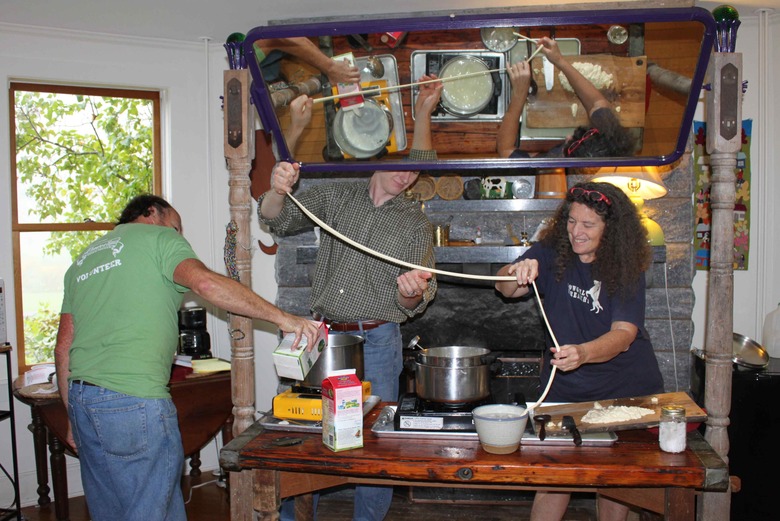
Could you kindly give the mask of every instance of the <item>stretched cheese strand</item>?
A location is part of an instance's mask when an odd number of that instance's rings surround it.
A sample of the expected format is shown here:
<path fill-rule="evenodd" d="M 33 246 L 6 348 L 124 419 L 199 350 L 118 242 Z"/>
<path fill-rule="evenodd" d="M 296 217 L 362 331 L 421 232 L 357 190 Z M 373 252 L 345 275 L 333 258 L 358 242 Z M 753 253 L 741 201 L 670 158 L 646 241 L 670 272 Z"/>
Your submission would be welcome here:
<path fill-rule="evenodd" d="M 324 230 L 360 250 L 389 262 L 411 268 L 449 276 L 472 279 L 483 280 L 510 281 L 517 278 L 513 276 L 486 276 L 458 273 L 435 269 L 417 265 L 400 260 L 383 254 L 358 243 L 350 239 L 332 228 L 325 223 L 303 206 L 292 194 L 287 194 L 290 198 L 300 209 L 305 214 Z M 558 351 L 560 351 L 560 347 L 556 337 L 553 332 L 543 307 L 535 281 L 532 281 L 532 283 L 538 305 L 548 330 Z M 551 387 L 556 373 L 557 367 L 553 366 L 548 384 L 538 401 L 526 408 L 531 411 L 541 404 L 546 397 Z"/>
<path fill-rule="evenodd" d="M 551 336 L 557 350 L 560 351 L 560 346 L 555 335 L 554 334 L 550 325 L 543 307 L 542 302 L 534 280 L 532 282 L 538 305 L 548 330 Z M 538 400 L 532 405 L 528 406 L 529 414 L 544 401 L 551 387 L 557 370 L 557 366 L 553 366 L 548 383 L 544 391 Z"/>
<path fill-rule="evenodd" d="M 508 281 L 517 279 L 512 276 L 486 276 L 451 272 L 417 265 L 400 260 L 383 254 L 358 243 L 345 236 L 332 228 L 325 223 L 303 206 L 292 194 L 287 194 L 290 198 L 300 209 L 308 217 L 324 230 L 345 242 L 366 253 L 384 260 L 390 263 L 399 265 L 413 269 L 417 269 L 437 274 L 463 278 L 481 280 Z"/>

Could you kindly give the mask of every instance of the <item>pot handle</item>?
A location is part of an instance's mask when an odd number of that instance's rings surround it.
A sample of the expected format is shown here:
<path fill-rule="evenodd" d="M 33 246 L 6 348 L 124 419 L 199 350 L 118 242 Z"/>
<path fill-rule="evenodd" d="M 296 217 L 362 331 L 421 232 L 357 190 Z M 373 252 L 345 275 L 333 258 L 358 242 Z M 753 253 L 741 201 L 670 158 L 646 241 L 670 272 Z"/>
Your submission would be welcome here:
<path fill-rule="evenodd" d="M 423 350 L 423 349 L 419 344 L 420 337 L 419 335 L 415 335 L 410 341 L 407 346 L 408 349 L 417 350 Z"/>
<path fill-rule="evenodd" d="M 414 377 L 416 374 L 416 369 L 417 359 L 408 359 L 404 361 L 403 368 L 404 372 L 409 376 Z"/>
<path fill-rule="evenodd" d="M 494 377 L 502 368 L 503 364 L 499 358 L 495 355 L 491 354 L 487 354 L 480 357 L 483 365 L 489 366 L 489 370 Z"/>

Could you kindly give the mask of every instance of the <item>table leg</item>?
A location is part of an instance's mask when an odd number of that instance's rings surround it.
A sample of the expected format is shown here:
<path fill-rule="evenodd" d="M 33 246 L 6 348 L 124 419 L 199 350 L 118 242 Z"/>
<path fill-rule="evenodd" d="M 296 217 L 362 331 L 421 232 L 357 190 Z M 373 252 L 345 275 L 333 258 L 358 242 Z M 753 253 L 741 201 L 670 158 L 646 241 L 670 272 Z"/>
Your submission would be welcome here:
<path fill-rule="evenodd" d="M 55 512 L 57 521 L 69 521 L 68 489 L 65 457 L 65 445 L 50 431 L 48 437 L 51 456 L 52 482 L 54 492 Z"/>
<path fill-rule="evenodd" d="M 665 513 L 664 518 L 668 521 L 694 521 L 695 517 L 695 493 L 694 489 L 684 488 L 667 488 L 665 492 Z"/>
<path fill-rule="evenodd" d="M 253 501 L 253 508 L 260 521 L 277 521 L 279 518 L 279 509 L 281 505 L 280 496 L 280 477 L 279 472 L 268 470 L 253 470 L 252 474 L 254 498 Z M 231 493 L 236 490 L 232 488 Z M 232 476 L 237 473 L 231 473 Z"/>
<path fill-rule="evenodd" d="M 49 495 L 50 489 L 48 482 L 48 464 L 46 455 L 47 447 L 46 440 L 47 434 L 47 430 L 43 421 L 36 407 L 31 407 L 31 414 L 32 420 L 29 429 L 32 432 L 34 445 L 34 455 L 36 468 L 38 503 L 39 506 L 45 506 L 50 504 L 51 500 Z"/>
<path fill-rule="evenodd" d="M 201 475 L 201 469 L 200 471 L 201 461 L 199 456 L 200 454 L 199 450 L 190 456 L 190 467 L 191 469 L 189 473 L 190 476 L 196 477 Z"/>

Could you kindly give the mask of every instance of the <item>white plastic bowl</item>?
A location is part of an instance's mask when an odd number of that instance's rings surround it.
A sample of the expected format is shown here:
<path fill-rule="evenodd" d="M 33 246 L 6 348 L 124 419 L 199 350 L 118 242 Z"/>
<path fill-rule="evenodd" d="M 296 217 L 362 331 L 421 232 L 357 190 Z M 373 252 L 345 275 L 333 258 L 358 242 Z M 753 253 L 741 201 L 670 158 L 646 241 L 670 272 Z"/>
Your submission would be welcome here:
<path fill-rule="evenodd" d="M 485 451 L 494 454 L 507 454 L 515 452 L 518 448 L 528 419 L 528 413 L 526 408 L 520 406 L 505 404 L 494 404 L 476 407 L 472 412 L 473 417 L 480 443 Z"/>

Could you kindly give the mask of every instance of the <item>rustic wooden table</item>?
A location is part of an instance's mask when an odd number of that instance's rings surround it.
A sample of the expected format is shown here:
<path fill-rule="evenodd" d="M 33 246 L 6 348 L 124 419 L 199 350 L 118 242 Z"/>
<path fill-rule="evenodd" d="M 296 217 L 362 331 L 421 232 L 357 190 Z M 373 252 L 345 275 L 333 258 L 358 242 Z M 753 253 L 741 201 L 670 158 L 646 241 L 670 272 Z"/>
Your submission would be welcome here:
<path fill-rule="evenodd" d="M 261 519 L 275 519 L 281 497 L 297 496 L 299 514 L 310 515 L 311 492 L 347 483 L 505 489 L 542 489 L 598 492 L 661 514 L 671 520 L 694 520 L 696 491 L 726 491 L 729 477 L 727 465 L 697 432 L 689 433 L 687 450 L 679 454 L 664 453 L 659 449 L 657 436 L 645 430 L 621 431 L 613 446 L 587 447 L 530 445 L 511 455 L 495 455 L 484 452 L 476 440 L 413 440 L 390 437 L 377 437 L 370 429 L 385 404 L 380 404 L 365 417 L 364 448 L 336 453 L 322 445 L 321 434 L 265 430 L 258 421 L 222 449 L 220 459 L 222 467 L 228 471 L 250 473 L 256 496 L 248 500 Z M 235 511 L 233 519 L 243 514 Z"/>
<path fill-rule="evenodd" d="M 219 433 L 223 433 L 223 440 L 226 444 L 232 437 L 231 373 L 227 371 L 188 378 L 182 381 L 171 382 L 171 394 L 176 407 L 185 456 L 190 458 L 191 475 L 200 475 L 199 451 Z M 32 421 L 29 429 L 33 435 L 39 498 L 37 503 L 42 506 L 50 503 L 46 454 L 46 445 L 49 447 L 52 472 L 52 483 L 57 521 L 69 520 L 67 476 L 65 464 L 66 449 L 73 456 L 64 442 L 67 432 L 67 412 L 57 392 L 37 398 L 21 393 L 23 377 L 18 377 L 14 383 L 14 396 L 31 407 Z"/>

